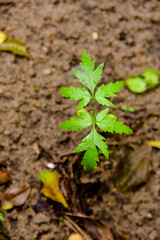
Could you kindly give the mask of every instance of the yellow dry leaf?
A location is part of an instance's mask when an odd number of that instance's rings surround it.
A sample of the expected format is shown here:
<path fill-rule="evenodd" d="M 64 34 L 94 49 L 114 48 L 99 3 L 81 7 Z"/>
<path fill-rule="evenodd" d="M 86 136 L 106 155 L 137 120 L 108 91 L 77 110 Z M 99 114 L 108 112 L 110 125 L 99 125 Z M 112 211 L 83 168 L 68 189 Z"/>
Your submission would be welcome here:
<path fill-rule="evenodd" d="M 83 238 L 81 234 L 77 233 L 73 233 L 69 236 L 68 240 L 83 240 Z"/>
<path fill-rule="evenodd" d="M 160 141 L 147 141 L 147 143 L 153 147 L 158 148 L 160 149 Z"/>
<path fill-rule="evenodd" d="M 61 191 L 60 190 L 59 185 L 59 181 L 60 175 L 58 173 L 54 172 L 50 172 L 46 171 L 48 172 L 41 172 L 39 175 L 40 182 L 41 180 L 43 184 L 42 192 L 45 196 L 53 200 L 54 201 L 60 202 L 64 207 L 68 207 L 68 205 Z"/>
<path fill-rule="evenodd" d="M 4 42 L 5 42 L 6 38 L 7 40 L 7 35 L 5 33 L 1 32 L 0 33 L 0 44 Z"/>

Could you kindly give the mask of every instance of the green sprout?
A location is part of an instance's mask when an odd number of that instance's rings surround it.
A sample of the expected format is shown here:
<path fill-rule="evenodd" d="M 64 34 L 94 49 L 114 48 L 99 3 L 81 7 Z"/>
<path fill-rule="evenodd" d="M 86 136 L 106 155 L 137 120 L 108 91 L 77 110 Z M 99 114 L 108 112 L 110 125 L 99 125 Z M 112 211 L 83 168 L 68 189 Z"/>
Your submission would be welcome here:
<path fill-rule="evenodd" d="M 92 129 L 90 133 L 86 137 L 82 139 L 80 144 L 78 146 L 74 151 L 74 153 L 79 152 L 85 152 L 83 159 L 81 163 L 84 167 L 85 170 L 93 171 L 96 167 L 99 161 L 99 157 L 98 150 L 108 159 L 109 155 L 108 147 L 105 141 L 106 139 L 96 131 L 98 126 L 102 131 L 107 132 L 114 133 L 114 132 L 122 134 L 123 133 L 132 134 L 133 132 L 129 127 L 118 121 L 116 116 L 112 114 L 108 114 L 109 110 L 109 107 L 115 107 L 115 105 L 106 98 L 117 96 L 115 93 L 120 91 L 123 86 L 123 81 L 119 81 L 106 85 L 102 84 L 95 92 L 95 88 L 101 78 L 102 70 L 104 65 L 102 64 L 95 69 L 94 68 L 95 63 L 87 54 L 85 49 L 82 54 L 82 61 L 80 64 L 83 71 L 74 71 L 73 73 L 78 79 L 86 88 L 72 87 L 61 87 L 60 92 L 64 97 L 68 97 L 72 100 L 81 100 L 77 107 L 78 111 L 77 112 L 77 118 L 72 118 L 66 121 L 61 124 L 61 129 L 72 130 L 72 131 L 81 130 L 86 128 L 92 125 Z M 101 111 L 96 115 L 95 106 L 95 100 L 99 103 L 108 107 Z M 82 107 L 87 106 L 91 99 L 93 109 L 92 114 Z M 88 87 L 89 91 L 86 89 Z"/>

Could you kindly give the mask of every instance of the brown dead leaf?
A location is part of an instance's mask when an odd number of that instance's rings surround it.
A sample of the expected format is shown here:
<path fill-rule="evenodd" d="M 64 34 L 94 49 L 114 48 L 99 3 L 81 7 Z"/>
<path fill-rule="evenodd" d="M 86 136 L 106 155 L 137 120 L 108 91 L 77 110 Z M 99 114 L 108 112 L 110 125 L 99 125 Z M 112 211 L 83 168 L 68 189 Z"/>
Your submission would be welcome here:
<path fill-rule="evenodd" d="M 148 181 L 151 169 L 151 165 L 150 152 L 151 148 L 145 144 L 136 149 L 135 151 L 131 151 L 128 155 L 121 159 L 120 160 L 117 167 L 115 175 L 116 175 L 116 181 L 115 181 L 117 189 L 124 192 L 132 189 L 133 188 L 145 183 Z"/>
<path fill-rule="evenodd" d="M 1 170 L 0 173 L 0 184 L 3 183 L 5 183 L 9 181 L 9 175 L 7 171 L 5 171 Z"/>
<path fill-rule="evenodd" d="M 15 206 L 19 206 L 24 204 L 28 197 L 31 189 L 30 188 L 30 187 L 23 186 L 21 187 L 11 187 L 7 189 L 4 193 L 2 197 L 1 204 L 2 204 L 2 208 L 3 210 L 7 210 L 11 209 Z"/>

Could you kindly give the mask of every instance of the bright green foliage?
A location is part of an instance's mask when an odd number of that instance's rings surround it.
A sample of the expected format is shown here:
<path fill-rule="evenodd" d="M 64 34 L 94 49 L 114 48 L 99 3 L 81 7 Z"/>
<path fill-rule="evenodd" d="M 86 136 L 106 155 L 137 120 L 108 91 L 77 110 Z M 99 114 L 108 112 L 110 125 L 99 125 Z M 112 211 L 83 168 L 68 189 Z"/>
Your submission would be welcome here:
<path fill-rule="evenodd" d="M 158 84 L 159 86 L 160 80 L 160 73 L 157 71 L 151 68 L 147 68 L 147 69 L 138 75 L 136 76 L 130 77 L 126 79 L 126 84 L 129 90 L 134 93 L 142 93 L 148 90 L 148 89 L 155 88 Z"/>
<path fill-rule="evenodd" d="M 120 82 L 113 83 L 107 84 L 109 85 L 104 85 L 104 84 L 99 87 L 95 95 L 96 100 L 101 104 L 104 105 L 114 107 L 115 105 L 107 99 L 106 98 L 112 97 L 116 96 L 115 92 L 119 92 L 122 87 L 123 89 L 123 81 L 118 81 Z"/>
<path fill-rule="evenodd" d="M 86 89 L 82 88 L 69 87 L 65 87 L 60 89 L 60 93 L 65 97 L 70 97 L 70 100 L 79 100 L 83 99 L 82 100 L 78 105 L 77 108 L 81 108 L 87 105 L 89 102 L 91 98 L 91 95 L 90 94 Z"/>
<path fill-rule="evenodd" d="M 71 118 L 71 120 L 68 120 L 62 123 L 61 125 L 61 129 L 72 130 L 72 131 L 81 130 L 85 128 L 86 128 L 92 124 L 93 124 L 93 120 L 91 115 L 89 114 L 87 110 L 83 109 L 82 109 L 77 112 L 78 118 Z"/>
<path fill-rule="evenodd" d="M 123 82 L 121 81 L 115 83 L 111 83 L 107 85 L 100 85 L 95 94 L 95 88 L 101 77 L 103 66 L 102 64 L 94 70 L 94 63 L 87 54 L 84 49 L 82 56 L 82 61 L 80 64 L 83 70 L 84 71 L 77 71 L 73 72 L 80 82 L 90 90 L 90 94 L 85 88 L 65 87 L 61 88 L 60 92 L 64 97 L 68 97 L 72 100 L 81 100 L 77 107 L 83 109 L 78 110 L 77 114 L 78 118 L 72 118 L 66 121 L 61 124 L 61 129 L 65 129 L 74 131 L 83 129 L 88 127 L 92 125 L 93 127 L 91 132 L 85 137 L 74 151 L 75 152 L 80 152 L 85 151 L 84 158 L 83 156 L 82 164 L 86 170 L 93 171 L 96 167 L 99 160 L 98 153 L 98 149 L 108 160 L 109 156 L 108 147 L 105 141 L 105 138 L 97 132 L 96 128 L 99 127 L 102 131 L 107 132 L 114 133 L 114 132 L 122 134 L 122 133 L 131 134 L 133 133 L 132 130 L 121 122 L 117 121 L 117 117 L 112 114 L 108 114 L 109 108 L 107 108 L 99 112 L 96 117 L 95 110 L 95 98 L 100 104 L 113 107 L 116 106 L 106 98 L 117 96 L 114 94 L 120 91 L 123 86 Z M 92 98 L 93 104 L 93 112 L 92 116 L 85 108 L 84 110 L 83 107 L 87 105 Z"/>

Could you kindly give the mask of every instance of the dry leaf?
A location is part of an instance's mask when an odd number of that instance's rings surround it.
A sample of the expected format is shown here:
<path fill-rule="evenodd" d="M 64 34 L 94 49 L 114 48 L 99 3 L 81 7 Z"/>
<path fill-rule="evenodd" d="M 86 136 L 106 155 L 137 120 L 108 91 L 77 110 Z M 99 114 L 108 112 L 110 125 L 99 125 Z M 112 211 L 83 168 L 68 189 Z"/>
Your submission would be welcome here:
<path fill-rule="evenodd" d="M 59 185 L 59 181 L 60 175 L 58 173 L 54 172 L 41 172 L 39 175 L 40 182 L 41 180 L 43 184 L 42 192 L 45 196 L 53 200 L 54 201 L 60 202 L 64 207 L 68 207 L 68 205 L 61 191 L 60 190 Z"/>
<path fill-rule="evenodd" d="M 0 44 L 4 42 L 5 42 L 6 38 L 7 40 L 7 35 L 5 33 L 1 32 L 0 33 Z"/>
<path fill-rule="evenodd" d="M 77 233 L 73 233 L 69 236 L 68 240 L 83 240 L 83 238 L 81 234 Z"/>
<path fill-rule="evenodd" d="M 27 50 L 27 49 L 26 45 L 22 42 L 16 39 L 11 39 L 7 40 L 0 44 L 0 51 L 9 51 L 16 55 L 24 56 L 25 57 L 29 57 Z"/>
<path fill-rule="evenodd" d="M 0 173 L 0 184 L 3 183 L 5 183 L 9 181 L 9 175 L 7 171 L 5 171 L 1 170 Z"/>
<path fill-rule="evenodd" d="M 153 147 L 160 149 L 160 141 L 147 141 L 148 144 Z"/>
<path fill-rule="evenodd" d="M 23 186 L 21 187 L 11 187 L 7 189 L 4 193 L 2 197 L 1 204 L 2 204 L 2 208 L 3 210 L 7 210 L 11 209 L 15 206 L 19 206 L 24 204 L 28 197 L 31 189 L 30 188 L 30 187 Z"/>
<path fill-rule="evenodd" d="M 142 146 L 138 148 L 134 151 L 131 151 L 128 155 L 121 159 L 120 160 L 117 167 L 115 175 L 116 177 L 116 187 L 121 191 L 125 191 L 123 192 L 130 190 L 135 187 L 139 186 L 142 184 L 147 182 L 149 178 L 151 167 L 150 151 L 150 147 L 146 145 Z"/>

